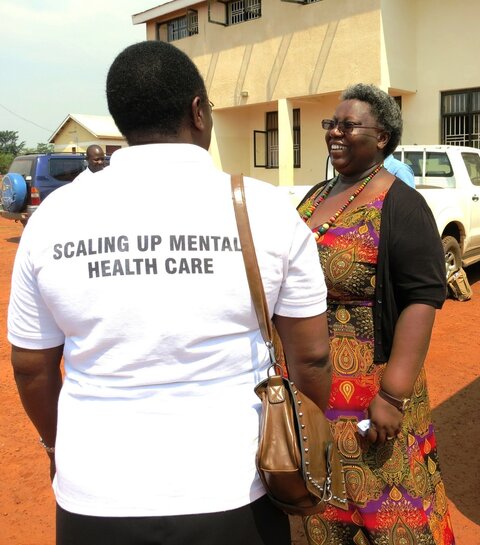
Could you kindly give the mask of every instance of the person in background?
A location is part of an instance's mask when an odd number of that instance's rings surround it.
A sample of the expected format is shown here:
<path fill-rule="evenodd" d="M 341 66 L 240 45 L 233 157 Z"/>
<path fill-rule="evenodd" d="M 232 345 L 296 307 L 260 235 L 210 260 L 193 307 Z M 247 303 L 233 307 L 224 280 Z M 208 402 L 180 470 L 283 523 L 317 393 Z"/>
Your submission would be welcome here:
<path fill-rule="evenodd" d="M 415 184 L 414 173 L 411 167 L 407 164 L 397 159 L 391 154 L 385 158 L 383 165 L 386 170 L 403 181 L 408 185 L 413 188 L 415 188 Z"/>
<path fill-rule="evenodd" d="M 83 181 L 91 177 L 91 175 L 102 170 L 105 165 L 105 155 L 103 149 L 98 145 L 89 145 L 86 152 L 87 168 L 78 175 L 74 180 L 81 180 Z"/>
<path fill-rule="evenodd" d="M 245 272 L 231 195 L 230 176 L 216 168 L 208 152 L 212 127 L 212 109 L 202 77 L 190 59 L 173 45 L 159 41 L 146 41 L 128 47 L 118 55 L 108 71 L 106 91 L 110 114 L 130 145 L 113 153 L 110 166 L 80 184 L 69 184 L 52 193 L 37 210 L 23 233 L 14 265 L 8 323 L 14 373 L 22 402 L 50 458 L 57 506 L 57 545 L 226 545 L 290 545 L 289 517 L 270 503 L 256 471 L 255 458 L 258 443 L 260 402 L 253 387 L 268 374 L 269 355 L 260 333 Z M 281 338 L 293 380 L 323 409 L 330 393 L 331 371 L 326 313 L 326 288 L 313 237 L 288 200 L 269 184 L 245 177 L 245 191 L 251 227 L 270 311 Z M 135 206 L 126 197 L 135 189 Z M 65 373 L 63 384 L 60 364 L 63 356 Z"/>
<path fill-rule="evenodd" d="M 297 209 L 315 236 L 328 290 L 328 316 L 333 374 L 332 389 L 326 415 L 331 420 L 338 449 L 344 461 L 345 479 L 349 508 L 347 513 L 329 505 L 323 514 L 303 519 L 310 544 L 349 545 L 406 545 L 452 545 L 454 540 L 440 468 L 428 397 L 424 366 L 436 311 L 442 307 L 446 295 L 444 253 L 434 218 L 422 195 L 388 172 L 382 165 L 398 144 L 402 130 L 401 113 L 394 99 L 374 85 L 356 84 L 344 92 L 332 118 L 323 120 L 328 150 L 338 176 L 313 187 Z"/>

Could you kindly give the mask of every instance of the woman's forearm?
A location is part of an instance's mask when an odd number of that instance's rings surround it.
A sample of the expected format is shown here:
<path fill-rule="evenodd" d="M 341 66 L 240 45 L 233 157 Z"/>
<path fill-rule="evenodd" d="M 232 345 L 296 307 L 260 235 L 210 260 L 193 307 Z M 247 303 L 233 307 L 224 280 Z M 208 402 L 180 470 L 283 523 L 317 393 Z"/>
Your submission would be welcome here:
<path fill-rule="evenodd" d="M 428 349 L 435 317 L 435 309 L 429 305 L 421 304 L 412 304 L 404 309 L 400 315 L 395 328 L 393 344 L 391 354 L 382 379 L 381 388 L 391 395 L 400 399 L 410 397 L 416 380 L 422 368 Z"/>

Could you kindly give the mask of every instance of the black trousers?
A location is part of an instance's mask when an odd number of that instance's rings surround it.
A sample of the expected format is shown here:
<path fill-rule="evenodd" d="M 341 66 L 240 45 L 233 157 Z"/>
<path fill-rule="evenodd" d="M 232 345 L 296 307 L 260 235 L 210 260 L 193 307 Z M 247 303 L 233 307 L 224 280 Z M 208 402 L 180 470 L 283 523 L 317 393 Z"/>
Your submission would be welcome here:
<path fill-rule="evenodd" d="M 237 509 L 221 512 L 190 515 L 151 517 L 100 517 L 80 515 L 68 512 L 57 505 L 57 514 L 56 545 L 290 545 L 290 529 L 288 516 L 276 508 L 267 497 L 264 496 L 251 504 Z"/>

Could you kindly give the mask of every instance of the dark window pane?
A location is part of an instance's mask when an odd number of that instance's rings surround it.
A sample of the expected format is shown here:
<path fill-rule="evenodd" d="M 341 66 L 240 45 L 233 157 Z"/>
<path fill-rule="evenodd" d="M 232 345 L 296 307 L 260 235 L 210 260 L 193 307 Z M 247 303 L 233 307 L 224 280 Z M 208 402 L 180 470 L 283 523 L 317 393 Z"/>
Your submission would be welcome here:
<path fill-rule="evenodd" d="M 469 146 L 479 148 L 480 144 L 480 89 L 473 89 L 454 92 L 442 93 L 442 143 L 444 144 Z"/>

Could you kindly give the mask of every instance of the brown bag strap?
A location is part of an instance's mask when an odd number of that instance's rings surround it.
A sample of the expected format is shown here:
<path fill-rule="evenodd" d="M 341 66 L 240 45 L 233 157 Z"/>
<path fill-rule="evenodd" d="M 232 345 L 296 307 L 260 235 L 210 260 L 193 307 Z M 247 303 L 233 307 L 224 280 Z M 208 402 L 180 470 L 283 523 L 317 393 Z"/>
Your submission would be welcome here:
<path fill-rule="evenodd" d="M 272 362 L 276 360 L 273 355 L 273 334 L 272 325 L 258 263 L 251 231 L 245 197 L 243 179 L 243 175 L 232 175 L 231 179 L 232 197 L 237 224 L 244 262 L 251 295 L 262 336 L 269 349 Z"/>

